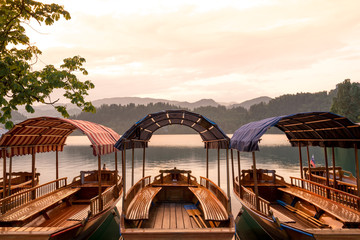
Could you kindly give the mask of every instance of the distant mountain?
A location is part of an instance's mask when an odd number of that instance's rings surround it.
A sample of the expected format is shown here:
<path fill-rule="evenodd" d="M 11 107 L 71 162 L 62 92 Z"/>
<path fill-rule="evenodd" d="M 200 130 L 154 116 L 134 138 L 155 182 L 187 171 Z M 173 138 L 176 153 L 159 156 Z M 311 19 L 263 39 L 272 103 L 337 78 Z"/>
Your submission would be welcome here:
<path fill-rule="evenodd" d="M 202 106 L 212 106 L 216 107 L 220 104 L 211 99 L 203 99 L 192 103 L 184 101 L 183 102 L 163 99 L 148 98 L 132 97 L 117 97 L 115 98 L 109 98 L 101 99 L 93 101 L 92 102 L 95 107 L 99 107 L 102 105 L 109 105 L 113 104 L 122 105 L 126 105 L 132 103 L 136 105 L 146 105 L 150 103 L 164 103 L 181 107 L 181 108 L 185 108 L 192 109 Z"/>
<path fill-rule="evenodd" d="M 125 106 L 132 103 L 136 105 L 147 105 L 150 103 L 163 103 L 173 105 L 181 108 L 188 109 L 192 110 L 196 108 L 209 106 L 213 107 L 217 107 L 220 105 L 226 106 L 227 108 L 231 108 L 239 106 L 249 109 L 251 105 L 263 102 L 267 103 L 272 99 L 268 97 L 261 97 L 246 101 L 239 104 L 234 102 L 228 103 L 218 103 L 212 99 L 202 99 L 196 102 L 178 101 L 171 100 L 150 98 L 130 97 L 116 97 L 114 98 L 106 98 L 92 101 L 93 105 L 98 108 L 103 105 L 109 105 L 113 104 Z M 56 111 L 51 105 L 39 105 L 33 106 L 35 113 L 31 114 L 27 112 L 24 107 L 19 107 L 19 113 L 20 113 L 27 117 L 38 117 L 42 116 L 57 117 L 61 117 L 61 114 Z M 77 115 L 82 111 L 74 105 L 70 104 L 62 104 L 58 104 L 67 106 L 68 111 L 70 115 Z"/>
<path fill-rule="evenodd" d="M 245 101 L 239 104 L 233 104 L 228 107 L 230 108 L 239 107 L 239 106 L 244 108 L 248 110 L 253 105 L 258 104 L 262 102 L 266 103 L 265 104 L 269 103 L 270 100 L 272 100 L 272 98 L 265 96 L 261 96 L 263 97 L 260 97 Z"/>

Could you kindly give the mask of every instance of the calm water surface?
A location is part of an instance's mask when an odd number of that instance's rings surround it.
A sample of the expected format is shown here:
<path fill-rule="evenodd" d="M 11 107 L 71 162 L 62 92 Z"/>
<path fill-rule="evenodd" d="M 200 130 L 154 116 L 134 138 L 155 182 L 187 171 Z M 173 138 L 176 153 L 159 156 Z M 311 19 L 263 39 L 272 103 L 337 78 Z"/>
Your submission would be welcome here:
<path fill-rule="evenodd" d="M 154 135 L 149 143 L 149 147 L 146 151 L 146 171 L 145 175 L 151 175 L 153 177 L 159 174 L 159 169 L 167 169 L 176 167 L 179 169 L 191 170 L 194 177 L 206 176 L 206 151 L 199 135 L 195 134 L 187 135 Z M 279 135 L 269 134 L 263 136 L 260 146 L 260 151 L 256 153 L 257 168 L 275 169 L 278 174 L 284 177 L 287 182 L 290 176 L 300 177 L 298 148 L 294 148 L 290 146 L 285 135 Z M 74 177 L 79 175 L 81 170 L 93 170 L 98 168 L 97 161 L 97 157 L 93 156 L 89 141 L 86 136 L 69 136 L 63 152 L 59 153 L 59 171 L 60 177 L 68 177 L 68 182 L 71 182 Z M 36 155 L 36 169 L 40 174 L 40 183 L 44 183 L 55 179 L 55 152 L 49 153 L 41 153 Z M 31 171 L 31 155 L 18 157 L 13 157 L 13 171 Z M 218 183 L 217 168 L 217 150 L 209 150 L 209 176 L 214 182 Z M 142 172 L 142 149 L 135 150 L 135 182 L 141 178 Z M 226 153 L 223 149 L 221 152 L 221 160 L 220 187 L 226 191 Z M 323 149 L 319 148 L 310 148 L 310 156 L 314 155 L 315 161 L 317 165 L 324 165 Z M 251 168 L 252 162 L 251 154 L 247 153 L 241 153 L 241 169 L 246 169 Z M 131 150 L 127 152 L 127 189 L 129 189 L 131 181 Z M 114 169 L 114 154 L 110 154 L 102 157 L 102 163 L 105 163 L 108 169 Z M 337 160 L 337 164 L 354 173 L 354 161 L 346 162 L 341 158 Z M 232 209 L 235 217 L 240 209 L 240 204 L 233 195 L 231 190 Z M 305 167 L 307 162 L 305 158 L 306 154 L 305 148 L 303 148 L 303 161 Z M 237 163 L 236 154 L 234 151 L 235 172 L 237 172 Z M 121 169 L 121 157 L 118 153 L 119 164 L 119 172 Z M 329 163 L 331 167 L 331 155 L 329 155 Z M 2 173 L 2 163 L 0 169 Z"/>

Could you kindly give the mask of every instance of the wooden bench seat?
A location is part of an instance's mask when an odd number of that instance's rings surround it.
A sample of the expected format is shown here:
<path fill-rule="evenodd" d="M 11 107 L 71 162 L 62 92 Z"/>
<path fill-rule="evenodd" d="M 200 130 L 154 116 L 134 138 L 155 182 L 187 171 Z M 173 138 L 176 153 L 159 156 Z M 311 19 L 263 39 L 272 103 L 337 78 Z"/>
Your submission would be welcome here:
<path fill-rule="evenodd" d="M 60 189 L 52 193 L 39 198 L 32 201 L 20 207 L 14 209 L 0 216 L 0 222 L 23 222 L 39 213 L 46 214 L 46 210 L 51 207 L 55 205 L 60 201 L 65 199 L 69 197 L 73 194 L 80 190 L 80 188 L 71 188 L 70 187 L 66 188 Z"/>
<path fill-rule="evenodd" d="M 294 187 L 288 187 L 284 188 L 278 188 L 278 190 L 282 191 L 291 195 L 307 201 L 318 208 L 331 215 L 339 220 L 344 223 L 360 223 L 360 214 L 353 210 L 342 205 L 332 201 L 308 192 L 302 190 Z"/>
<path fill-rule="evenodd" d="M 129 205 L 129 206 L 126 211 L 126 219 L 131 220 L 137 220 L 148 219 L 149 217 L 149 212 L 152 200 L 153 200 L 156 195 L 162 188 L 163 187 L 158 187 L 146 186 L 139 191 Z"/>
<path fill-rule="evenodd" d="M 223 221 L 228 220 L 229 218 L 227 211 L 220 201 L 217 198 L 211 191 L 206 188 L 202 186 L 198 186 L 200 187 L 190 187 L 188 188 L 192 191 L 199 201 L 201 205 L 202 209 L 204 213 L 204 220 Z"/>

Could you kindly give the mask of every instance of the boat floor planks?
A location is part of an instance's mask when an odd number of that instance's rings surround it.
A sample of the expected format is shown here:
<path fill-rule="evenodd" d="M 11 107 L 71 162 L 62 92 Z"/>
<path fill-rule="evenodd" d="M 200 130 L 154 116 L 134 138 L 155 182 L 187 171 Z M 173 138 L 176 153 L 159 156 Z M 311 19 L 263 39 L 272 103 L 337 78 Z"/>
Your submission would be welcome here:
<path fill-rule="evenodd" d="M 155 203 L 155 205 L 151 208 L 150 212 L 150 216 L 149 220 L 145 220 L 141 226 L 141 228 L 167 229 L 193 229 L 198 227 L 194 220 L 190 218 L 190 217 L 183 206 L 191 203 Z"/>

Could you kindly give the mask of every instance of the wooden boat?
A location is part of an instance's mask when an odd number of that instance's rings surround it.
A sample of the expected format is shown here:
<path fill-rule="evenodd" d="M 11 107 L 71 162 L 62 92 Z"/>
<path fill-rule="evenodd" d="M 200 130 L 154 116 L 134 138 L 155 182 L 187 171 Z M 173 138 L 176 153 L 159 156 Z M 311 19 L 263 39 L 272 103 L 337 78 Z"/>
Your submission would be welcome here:
<path fill-rule="evenodd" d="M 6 180 L 3 179 L 5 178 L 0 178 L 0 195 L 3 197 L 7 196 L 5 195 L 10 195 L 15 193 L 32 187 L 32 173 L 30 172 L 8 172 L 10 173 L 6 173 Z M 38 186 L 40 173 L 36 173 L 35 176 L 35 187 L 37 184 Z M 6 190 L 8 192 L 5 194 Z"/>
<path fill-rule="evenodd" d="M 328 112 L 315 112 L 311 113 L 303 113 L 266 119 L 260 121 L 249 123 L 241 127 L 234 133 L 230 143 L 232 149 L 237 150 L 238 162 L 238 170 L 233 183 L 235 194 L 242 204 L 243 209 L 274 239 L 360 239 L 360 201 L 359 192 L 349 193 L 338 189 L 333 186 L 337 184 L 337 178 L 333 179 L 334 184 L 331 184 L 330 178 L 327 149 L 331 148 L 334 153 L 334 147 L 354 148 L 355 154 L 355 161 L 351 159 L 356 164 L 356 185 L 359 190 L 359 168 L 358 149 L 360 145 L 360 127 L 344 117 Z M 291 144 L 299 149 L 300 177 L 290 177 L 290 183 L 287 182 L 272 169 L 256 169 L 255 151 L 259 150 L 258 142 L 263 134 L 273 125 L 285 133 Z M 309 146 L 318 146 L 324 148 L 325 170 L 325 182 L 320 183 L 316 182 L 314 176 L 310 162 Z M 240 152 L 252 152 L 253 164 L 251 169 L 240 170 Z M 302 147 L 306 147 L 308 177 L 303 173 L 302 152 Z M 335 156 L 332 153 L 332 170 L 336 173 Z M 235 177 L 234 163 L 232 169 Z"/>
<path fill-rule="evenodd" d="M 229 139 L 215 123 L 198 114 L 182 110 L 169 110 L 148 115 L 136 123 L 117 141 L 115 147 L 122 151 L 122 176 L 124 180 L 124 193 L 126 184 L 126 149 L 132 149 L 132 162 L 131 187 L 123 197 L 123 202 L 120 226 L 122 238 L 127 240 L 132 239 L 232 239 L 235 231 L 233 217 L 231 213 L 230 192 L 229 183 L 227 194 L 216 184 L 208 178 L 208 159 L 209 149 L 216 149 L 218 153 L 218 164 L 220 160 L 219 150 L 224 149 L 228 154 L 228 147 Z M 145 176 L 145 151 L 152 134 L 160 128 L 172 124 L 177 124 L 190 127 L 199 133 L 205 145 L 206 151 L 206 177 L 197 178 L 191 175 L 191 170 L 169 169 L 159 169 L 160 174 L 151 180 L 151 176 Z M 143 167 L 142 178 L 134 185 L 134 153 L 136 148 L 140 148 L 143 152 Z M 227 174 L 230 167 L 227 163 Z M 218 172 L 218 183 L 221 178 Z M 228 155 L 226 153 L 228 163 Z"/>
<path fill-rule="evenodd" d="M 122 182 L 117 170 L 117 163 L 116 152 L 113 146 L 119 135 L 110 129 L 95 123 L 84 121 L 45 117 L 40 117 L 26 120 L 16 125 L 8 132 L 1 137 L 0 142 L 4 165 L 4 177 L 6 173 L 6 158 L 12 158 L 19 155 L 31 154 L 32 158 L 32 187 L 7 196 L 0 200 L 0 239 L 13 239 L 19 237 L 23 239 L 88 239 L 93 233 L 102 228 L 105 221 L 110 218 L 119 218 L 115 205 L 118 201 L 122 192 Z M 63 150 L 67 136 L 76 130 L 80 130 L 88 137 L 92 144 L 93 154 L 98 157 L 98 169 L 93 171 L 80 171 L 79 176 L 74 178 L 70 184 L 67 177 L 59 178 L 58 153 Z M 56 175 L 54 181 L 35 186 L 36 176 L 35 171 L 36 153 L 56 151 Z M 101 156 L 115 151 L 115 170 L 101 169 Z"/>

